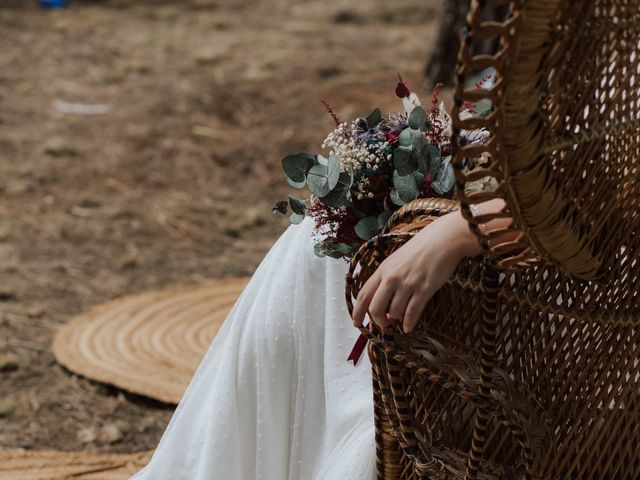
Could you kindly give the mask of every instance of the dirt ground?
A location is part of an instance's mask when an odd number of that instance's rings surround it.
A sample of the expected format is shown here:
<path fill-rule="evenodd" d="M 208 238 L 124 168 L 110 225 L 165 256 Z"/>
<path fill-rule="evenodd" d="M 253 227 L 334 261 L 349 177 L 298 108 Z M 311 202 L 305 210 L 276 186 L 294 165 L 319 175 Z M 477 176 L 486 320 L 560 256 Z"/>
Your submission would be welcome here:
<path fill-rule="evenodd" d="M 422 86 L 422 70 L 438 25 L 441 6 L 439 0 L 333 0 L 286 0 L 76 1 L 63 11 L 38 10 L 35 0 L 2 0 L 0 7 L 0 398 L 0 447 L 131 452 L 155 448 L 174 408 L 118 391 L 74 375 L 57 365 L 49 347 L 54 333 L 66 320 L 98 303 L 123 295 L 157 288 L 192 284 L 219 277 L 251 274 L 269 247 L 287 225 L 286 218 L 272 215 L 270 206 L 290 192 L 281 174 L 280 157 L 298 151 L 317 151 L 333 123 L 319 102 L 326 98 L 344 118 L 367 113 L 376 105 L 389 112 L 401 108 L 392 91 L 399 71 L 415 86 Z M 62 113 L 78 104 L 103 105 L 101 114 Z"/>

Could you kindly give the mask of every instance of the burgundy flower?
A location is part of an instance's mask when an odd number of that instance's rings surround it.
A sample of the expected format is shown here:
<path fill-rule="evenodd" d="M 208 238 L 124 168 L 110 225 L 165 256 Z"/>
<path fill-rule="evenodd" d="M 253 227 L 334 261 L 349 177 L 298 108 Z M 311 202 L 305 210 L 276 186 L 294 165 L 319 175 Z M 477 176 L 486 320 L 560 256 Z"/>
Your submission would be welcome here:
<path fill-rule="evenodd" d="M 385 137 L 387 141 L 390 145 L 394 146 L 398 140 L 398 135 L 394 134 L 390 132 L 385 132 Z"/>
<path fill-rule="evenodd" d="M 399 80 L 396 86 L 395 91 L 396 95 L 400 98 L 404 98 L 409 96 L 411 92 L 404 81 L 400 75 L 398 75 L 399 79 Z"/>
<path fill-rule="evenodd" d="M 419 197 L 423 198 L 432 197 L 438 197 L 437 193 L 433 190 L 432 185 L 432 181 L 431 177 L 428 173 L 427 175 L 425 175 L 423 184 L 420 189 Z"/>

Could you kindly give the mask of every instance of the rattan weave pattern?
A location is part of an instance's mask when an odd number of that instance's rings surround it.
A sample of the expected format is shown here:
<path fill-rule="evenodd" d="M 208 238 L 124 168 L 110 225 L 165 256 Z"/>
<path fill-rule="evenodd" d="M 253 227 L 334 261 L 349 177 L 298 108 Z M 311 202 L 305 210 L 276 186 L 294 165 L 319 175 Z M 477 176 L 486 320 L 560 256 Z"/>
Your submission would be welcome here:
<path fill-rule="evenodd" d="M 486 167 L 467 172 L 458 167 L 457 176 L 463 215 L 472 220 L 468 205 L 498 196 L 508 200 L 508 206 L 500 216 L 514 219 L 513 229 L 524 233 L 514 245 L 491 249 L 489 235 L 471 226 L 501 266 L 521 265 L 533 259 L 545 259 L 575 277 L 604 280 L 615 277 L 620 260 L 619 246 L 633 244 L 638 231 L 637 201 L 640 191 L 640 2 L 636 0 L 525 0 L 501 1 L 475 1 L 468 18 L 470 32 L 461 48 L 459 77 L 456 83 L 456 101 L 453 109 L 455 164 L 461 168 L 463 159 L 489 153 L 493 161 Z M 492 134 L 487 145 L 459 146 L 456 139 L 460 128 L 486 127 Z M 465 88 L 465 79 L 475 72 L 489 66 L 496 70 L 496 80 L 491 88 Z M 493 194 L 464 194 L 463 186 L 470 181 L 485 176 L 495 177 L 499 186 Z M 486 117 L 460 118 L 465 102 L 491 98 L 494 110 Z M 473 38 L 497 37 L 501 39 L 501 50 L 495 55 L 473 55 Z M 482 13 L 486 4 L 509 4 L 511 15 L 503 22 L 482 22 Z"/>
<path fill-rule="evenodd" d="M 454 149 L 459 207 L 484 247 L 484 256 L 464 262 L 449 283 L 429 302 L 417 331 L 406 337 L 398 328 L 362 330 L 370 339 L 369 354 L 372 361 L 379 479 L 407 480 L 445 478 L 635 479 L 640 477 L 640 248 L 640 8 L 639 0 L 492 0 L 474 1 L 468 20 L 470 32 L 461 49 L 454 112 Z M 422 200 L 407 205 L 391 219 L 385 232 L 364 245 L 352 262 L 346 288 L 348 306 L 377 265 L 434 217 L 458 206 L 431 205 Z M 464 89 L 465 78 L 489 66 L 496 70 L 496 82 L 488 89 Z M 486 145 L 457 145 L 458 129 L 486 128 L 492 133 Z M 459 117 L 464 102 L 489 98 L 493 105 L 488 117 Z M 499 213 L 472 218 L 470 206 L 495 198 L 505 199 L 506 207 Z M 500 49 L 496 55 L 473 55 L 473 38 L 500 36 Z M 484 8 L 490 4 L 509 5 L 510 14 L 503 22 L 482 22 Z M 470 182 L 493 177 L 496 191 L 472 192 L 465 188 Z M 511 227 L 491 232 L 478 227 L 494 218 L 513 218 Z M 490 158 L 487 168 L 462 170 L 465 158 Z M 510 245 L 497 241 L 507 230 L 519 233 Z"/>

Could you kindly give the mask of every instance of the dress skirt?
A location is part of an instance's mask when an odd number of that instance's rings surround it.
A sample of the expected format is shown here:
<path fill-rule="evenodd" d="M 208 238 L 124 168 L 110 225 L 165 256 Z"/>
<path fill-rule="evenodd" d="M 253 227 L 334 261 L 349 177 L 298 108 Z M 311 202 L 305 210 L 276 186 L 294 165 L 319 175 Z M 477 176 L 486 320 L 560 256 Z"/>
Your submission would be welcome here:
<path fill-rule="evenodd" d="M 148 465 L 131 478 L 137 480 L 369 480 L 375 479 L 375 454 L 371 367 L 366 352 L 355 366 L 346 359 L 360 332 L 353 327 L 346 308 L 344 296 L 344 277 L 349 264 L 344 260 L 316 256 L 313 252 L 313 220 L 308 217 L 300 224 L 289 226 L 266 255 L 236 302 L 202 360 L 173 415 Z"/>

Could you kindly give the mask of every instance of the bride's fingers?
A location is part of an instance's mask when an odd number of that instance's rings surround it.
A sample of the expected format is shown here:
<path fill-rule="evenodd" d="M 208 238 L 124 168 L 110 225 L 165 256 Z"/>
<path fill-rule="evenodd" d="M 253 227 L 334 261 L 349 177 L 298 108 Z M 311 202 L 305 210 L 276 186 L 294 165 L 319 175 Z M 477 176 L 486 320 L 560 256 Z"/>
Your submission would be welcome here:
<path fill-rule="evenodd" d="M 412 293 L 409 288 L 401 288 L 396 291 L 392 299 L 389 307 L 388 314 L 391 319 L 402 319 L 405 315 L 407 305 Z"/>
<path fill-rule="evenodd" d="M 422 293 L 415 293 L 408 301 L 403 320 L 403 329 L 404 333 L 409 333 L 415 328 L 420 318 L 426 304 L 431 295 L 429 295 Z"/>
<path fill-rule="evenodd" d="M 380 327 L 386 327 L 394 321 L 388 318 L 386 314 L 388 310 L 389 304 L 392 297 L 396 290 L 396 286 L 391 281 L 383 281 L 376 290 L 371 300 L 368 311 L 373 321 L 375 321 Z"/>
<path fill-rule="evenodd" d="M 376 272 L 365 282 L 356 299 L 356 304 L 352 313 L 352 319 L 355 327 L 363 327 L 364 317 L 370 304 L 372 298 L 376 291 L 376 290 L 380 283 L 380 275 Z"/>

